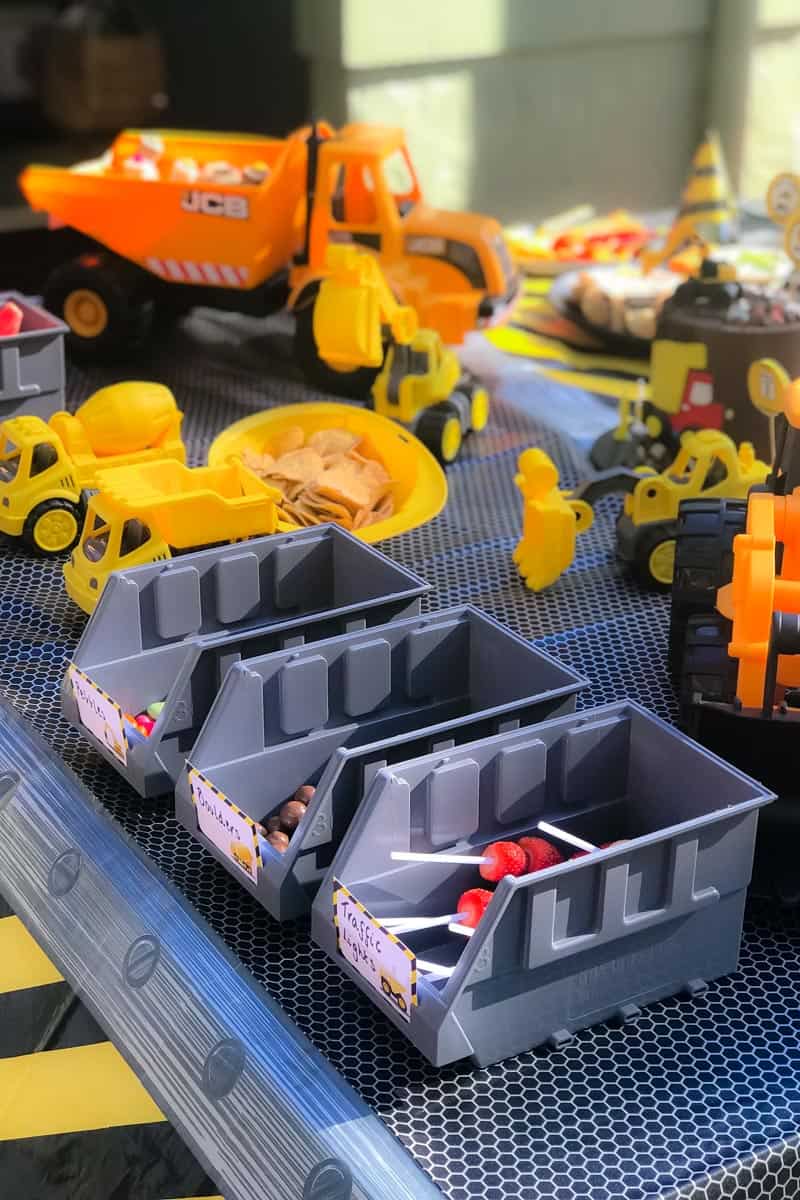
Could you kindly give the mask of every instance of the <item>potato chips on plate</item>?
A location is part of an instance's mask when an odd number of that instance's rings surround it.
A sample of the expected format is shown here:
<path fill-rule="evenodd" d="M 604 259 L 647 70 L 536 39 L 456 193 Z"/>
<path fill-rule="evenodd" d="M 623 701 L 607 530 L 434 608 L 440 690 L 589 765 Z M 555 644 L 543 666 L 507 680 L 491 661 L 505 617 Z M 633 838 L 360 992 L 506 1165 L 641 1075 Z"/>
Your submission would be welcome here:
<path fill-rule="evenodd" d="M 263 480 L 280 491 L 284 498 L 279 508 L 282 518 L 302 526 L 334 522 L 353 532 L 392 516 L 395 509 L 391 477 L 365 438 L 345 429 L 331 428 L 316 430 L 307 437 L 299 426 L 290 426 L 272 439 L 261 453 L 245 446 L 241 456 L 243 463 Z"/>
<path fill-rule="evenodd" d="M 445 506 L 448 484 L 440 463 L 407 428 L 365 406 L 329 401 L 308 401 L 301 403 L 270 408 L 241 419 L 218 434 L 208 450 L 208 465 L 219 466 L 235 457 L 275 489 L 282 497 L 279 510 L 282 527 L 307 526 L 330 522 L 338 524 L 364 542 L 377 542 L 414 528 L 432 519 Z"/>

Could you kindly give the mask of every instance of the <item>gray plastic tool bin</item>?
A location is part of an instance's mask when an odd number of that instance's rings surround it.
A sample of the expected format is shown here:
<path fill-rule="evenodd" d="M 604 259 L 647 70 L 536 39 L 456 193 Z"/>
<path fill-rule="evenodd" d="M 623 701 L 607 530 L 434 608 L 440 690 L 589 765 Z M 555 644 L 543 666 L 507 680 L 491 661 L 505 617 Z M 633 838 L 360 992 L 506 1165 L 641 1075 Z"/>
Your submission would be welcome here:
<path fill-rule="evenodd" d="M 64 409 L 65 387 L 64 337 L 68 330 L 64 322 L 15 292 L 0 293 L 0 308 L 7 301 L 13 301 L 22 310 L 23 320 L 20 332 L 14 336 L 0 337 L 0 422 L 15 416 L 32 415 L 48 420 L 55 412 Z"/>
<path fill-rule="evenodd" d="M 574 712 L 577 692 L 587 681 L 473 607 L 461 606 L 321 642 L 300 651 L 272 655 L 238 665 L 230 671 L 176 787 L 176 817 L 279 921 L 305 914 L 368 785 L 383 765 L 539 721 L 554 714 Z M 284 855 L 264 843 L 256 883 L 227 859 L 199 829 L 187 775 L 192 766 L 256 823 L 274 813 L 303 784 L 317 785 L 315 794 Z"/>
<path fill-rule="evenodd" d="M 125 766 L 81 723 L 68 675 L 62 685 L 62 709 L 68 721 L 145 797 L 171 792 L 230 666 L 239 660 L 420 612 L 420 597 L 430 588 L 422 579 L 336 526 L 324 525 L 289 534 L 268 536 L 114 573 L 110 578 L 71 661 L 127 712 L 134 715 L 155 701 L 166 700 L 150 737 L 129 745 Z"/>
<path fill-rule="evenodd" d="M 737 965 L 746 889 L 750 880 L 759 807 L 774 799 L 773 794 L 633 703 L 623 701 L 380 770 L 363 802 L 313 904 L 312 937 L 436 1067 L 469 1056 L 482 1067 L 549 1041 L 557 1045 L 577 1031 L 613 1017 L 625 1019 L 637 1014 L 640 1005 L 681 992 L 695 993 L 709 980 L 734 971 Z M 536 833 L 541 819 L 597 844 L 624 838 L 625 842 L 523 877 L 502 879 L 470 940 L 439 927 L 403 937 L 418 958 L 456 969 L 448 979 L 419 972 L 417 1001 L 408 1022 L 339 954 L 333 915 L 334 880 L 340 881 L 375 918 L 455 914 L 460 894 L 470 887 L 493 887 L 480 878 L 477 866 L 393 862 L 392 850 L 476 854 L 492 842 Z"/>

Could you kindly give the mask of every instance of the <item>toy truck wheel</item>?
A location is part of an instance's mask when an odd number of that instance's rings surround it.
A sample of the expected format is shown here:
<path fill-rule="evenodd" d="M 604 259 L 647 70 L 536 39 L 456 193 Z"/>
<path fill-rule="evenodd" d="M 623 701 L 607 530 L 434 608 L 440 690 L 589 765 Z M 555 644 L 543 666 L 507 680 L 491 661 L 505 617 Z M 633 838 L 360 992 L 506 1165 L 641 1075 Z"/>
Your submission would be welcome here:
<path fill-rule="evenodd" d="M 635 577 L 642 586 L 651 590 L 668 591 L 672 585 L 675 555 L 675 542 L 677 527 L 675 522 L 659 522 L 654 528 L 643 528 L 637 541 L 632 569 Z"/>
<path fill-rule="evenodd" d="M 301 295 L 294 309 L 296 321 L 294 340 L 294 356 L 307 382 L 321 391 L 348 398 L 364 400 L 370 397 L 372 387 L 380 371 L 380 367 L 360 367 L 350 371 L 340 371 L 333 368 L 319 355 L 313 329 L 314 303 L 318 288 L 309 289 Z"/>
<path fill-rule="evenodd" d="M 22 537 L 25 544 L 31 549 L 43 556 L 55 556 L 63 554 L 72 549 L 77 542 L 80 534 L 82 513 L 79 506 L 62 499 L 51 499 L 36 506 L 27 517 L 23 529 Z"/>
<path fill-rule="evenodd" d="M 747 501 L 742 499 L 699 499 L 683 502 L 680 507 L 676 542 L 675 567 L 671 603 L 668 660 L 671 674 L 676 677 L 684 647 L 687 622 L 693 614 L 714 613 L 716 606 L 716 592 L 731 581 L 733 568 L 733 541 L 737 534 L 745 531 L 746 523 Z"/>
<path fill-rule="evenodd" d="M 134 272 L 104 255 L 88 254 L 54 269 L 47 282 L 44 291 L 44 304 L 47 309 L 64 320 L 71 330 L 66 340 L 70 350 L 75 357 L 102 360 L 112 358 L 134 347 L 147 335 L 152 319 L 152 302 L 140 294 Z"/>
<path fill-rule="evenodd" d="M 473 432 L 481 432 L 488 423 L 490 412 L 490 402 L 488 390 L 481 386 L 476 386 L 472 392 L 471 403 L 470 425 Z"/>
<path fill-rule="evenodd" d="M 462 444 L 462 432 L 459 412 L 455 405 L 446 401 L 429 408 L 420 414 L 415 430 L 416 435 L 429 450 L 445 465 L 451 464 L 458 458 Z"/>
<path fill-rule="evenodd" d="M 699 697 L 707 701 L 727 704 L 732 703 L 735 697 L 738 663 L 727 654 L 731 636 L 731 621 L 716 612 L 704 614 L 696 614 L 688 618 L 680 660 L 678 664 L 679 694 L 684 720 Z"/>

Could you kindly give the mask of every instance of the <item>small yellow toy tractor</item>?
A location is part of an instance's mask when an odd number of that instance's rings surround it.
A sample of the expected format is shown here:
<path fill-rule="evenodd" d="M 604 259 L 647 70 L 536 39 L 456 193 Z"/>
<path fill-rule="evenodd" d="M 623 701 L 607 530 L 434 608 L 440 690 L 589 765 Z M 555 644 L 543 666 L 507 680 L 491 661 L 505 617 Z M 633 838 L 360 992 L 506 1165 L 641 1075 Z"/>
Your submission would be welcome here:
<path fill-rule="evenodd" d="M 438 333 L 431 330 L 418 330 L 408 344 L 394 343 L 389 347 L 383 367 L 372 389 L 375 411 L 405 424 L 444 465 L 454 462 L 460 454 L 464 435 L 485 428 L 489 415 L 489 398 L 486 390 L 463 371 L 456 354 L 444 346 Z"/>
<path fill-rule="evenodd" d="M 641 471 L 631 491 L 625 496 L 623 509 L 616 526 L 618 558 L 629 565 L 638 582 L 651 589 L 667 590 L 672 586 L 677 520 L 681 501 L 700 498 L 745 498 L 752 486 L 763 483 L 769 473 L 768 465 L 756 459 L 752 444 L 745 442 L 738 448 L 727 435 L 714 429 L 684 434 L 678 455 L 670 466 L 660 474 Z M 630 476 L 626 474 L 622 481 L 629 484 Z M 582 490 L 585 497 L 590 486 Z"/>

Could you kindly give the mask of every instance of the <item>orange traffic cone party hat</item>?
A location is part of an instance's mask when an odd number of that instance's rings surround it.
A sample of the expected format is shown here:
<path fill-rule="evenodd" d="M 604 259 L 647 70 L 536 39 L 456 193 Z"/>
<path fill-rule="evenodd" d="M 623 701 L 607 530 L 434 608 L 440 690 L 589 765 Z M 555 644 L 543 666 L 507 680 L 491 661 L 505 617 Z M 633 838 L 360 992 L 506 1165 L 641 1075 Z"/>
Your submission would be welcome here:
<path fill-rule="evenodd" d="M 696 232 L 709 242 L 720 243 L 736 240 L 736 209 L 732 198 L 721 145 L 717 133 L 709 130 L 693 158 L 688 177 L 682 193 L 680 207 L 675 223 L 686 227 L 691 224 Z"/>

